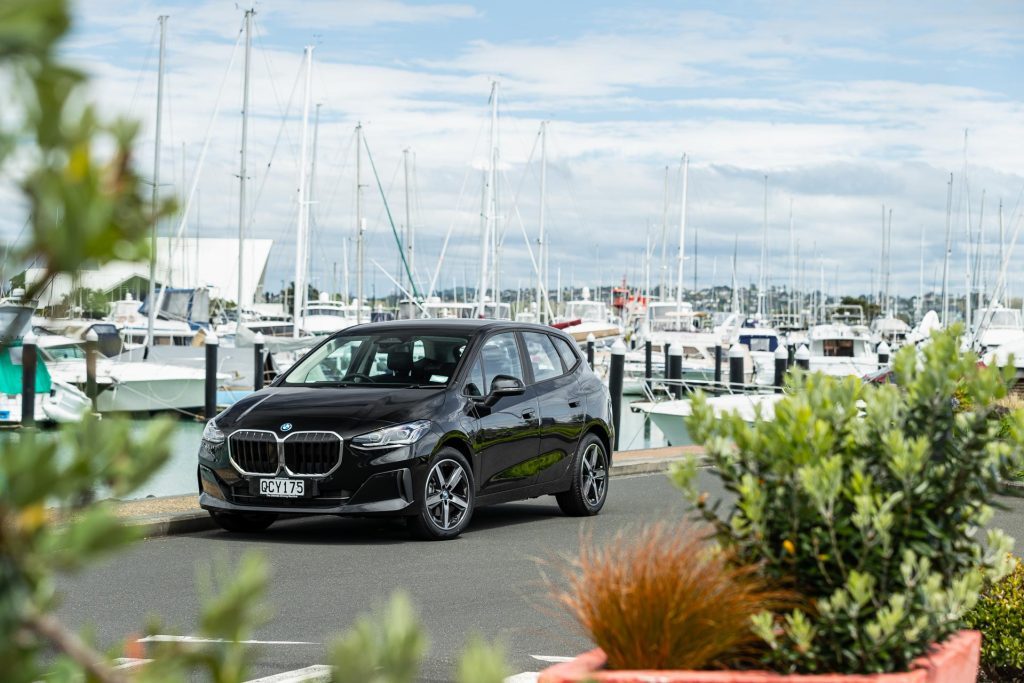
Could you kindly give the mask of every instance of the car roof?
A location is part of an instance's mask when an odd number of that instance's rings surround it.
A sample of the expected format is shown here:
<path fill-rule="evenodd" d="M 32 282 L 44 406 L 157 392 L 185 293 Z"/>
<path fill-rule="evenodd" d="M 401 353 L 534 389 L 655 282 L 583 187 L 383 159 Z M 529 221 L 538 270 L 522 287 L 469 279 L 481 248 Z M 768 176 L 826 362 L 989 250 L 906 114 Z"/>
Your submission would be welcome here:
<path fill-rule="evenodd" d="M 557 333 L 561 336 L 566 336 L 562 331 L 550 326 L 540 324 L 491 319 L 411 319 L 366 323 L 346 328 L 339 333 L 360 332 L 436 329 L 440 331 L 447 331 L 474 334 L 482 331 L 497 330 L 503 329 Z"/>

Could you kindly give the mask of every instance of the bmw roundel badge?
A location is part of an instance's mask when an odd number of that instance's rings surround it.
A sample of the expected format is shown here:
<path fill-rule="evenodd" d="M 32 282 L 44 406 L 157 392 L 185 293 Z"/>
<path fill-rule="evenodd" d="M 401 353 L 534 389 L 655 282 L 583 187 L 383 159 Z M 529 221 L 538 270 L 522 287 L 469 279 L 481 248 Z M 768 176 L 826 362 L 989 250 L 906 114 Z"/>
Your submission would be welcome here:
<path fill-rule="evenodd" d="M 292 423 L 288 422 L 282 424 L 280 428 L 282 432 L 290 432 L 293 426 Z"/>

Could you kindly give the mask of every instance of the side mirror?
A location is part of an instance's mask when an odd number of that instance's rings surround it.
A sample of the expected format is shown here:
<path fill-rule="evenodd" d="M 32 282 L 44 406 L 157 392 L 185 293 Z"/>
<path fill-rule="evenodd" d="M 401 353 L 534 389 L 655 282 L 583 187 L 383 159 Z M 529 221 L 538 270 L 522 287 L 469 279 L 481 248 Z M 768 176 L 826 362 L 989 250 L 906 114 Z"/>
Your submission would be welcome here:
<path fill-rule="evenodd" d="M 519 395 L 523 394 L 525 390 L 525 386 L 520 379 L 507 375 L 496 375 L 492 380 L 490 390 L 483 400 L 483 404 L 489 407 L 494 405 L 501 397 Z"/>

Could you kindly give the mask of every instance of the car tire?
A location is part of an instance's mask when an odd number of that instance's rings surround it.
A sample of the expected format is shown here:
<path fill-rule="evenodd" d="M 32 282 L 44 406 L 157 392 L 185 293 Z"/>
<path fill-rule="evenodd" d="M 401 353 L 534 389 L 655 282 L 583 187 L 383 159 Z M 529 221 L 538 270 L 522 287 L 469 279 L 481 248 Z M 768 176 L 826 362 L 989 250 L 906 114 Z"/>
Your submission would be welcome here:
<path fill-rule="evenodd" d="M 471 519 L 475 503 L 475 483 L 471 467 L 460 452 L 452 448 L 443 448 L 431 459 L 427 474 L 416 503 L 418 510 L 417 514 L 408 518 L 409 527 L 416 537 L 425 540 L 446 540 L 456 538 L 466 527 Z"/>
<path fill-rule="evenodd" d="M 226 531 L 238 533 L 253 533 L 266 530 L 278 519 L 278 515 L 274 514 L 217 512 L 210 511 L 210 515 L 217 526 Z"/>
<path fill-rule="evenodd" d="M 566 491 L 556 494 L 556 500 L 563 513 L 569 516 L 595 516 L 602 508 L 607 498 L 609 467 L 609 460 L 604 444 L 598 436 L 590 432 L 581 439 L 571 467 L 571 487 Z"/>

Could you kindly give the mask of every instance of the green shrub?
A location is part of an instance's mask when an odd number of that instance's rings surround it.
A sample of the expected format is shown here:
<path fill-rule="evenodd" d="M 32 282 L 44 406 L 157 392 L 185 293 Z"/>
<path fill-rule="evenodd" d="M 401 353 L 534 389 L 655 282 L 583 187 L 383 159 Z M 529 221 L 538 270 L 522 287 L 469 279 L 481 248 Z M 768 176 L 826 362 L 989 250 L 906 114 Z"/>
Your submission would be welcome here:
<path fill-rule="evenodd" d="M 1014 568 L 1007 576 L 987 587 L 975 608 L 966 615 L 966 623 L 969 627 L 980 630 L 983 634 L 982 649 L 982 668 L 985 675 L 990 681 L 1024 681 L 1024 563 L 1013 559 Z"/>
<path fill-rule="evenodd" d="M 672 475 L 716 530 L 719 541 L 742 562 L 760 565 L 768 578 L 802 592 L 810 608 L 783 616 L 765 613 L 758 616 L 756 627 L 770 648 L 764 664 L 780 672 L 872 673 L 905 670 L 912 660 L 962 626 L 962 615 L 974 605 L 985 578 L 999 577 L 1008 570 L 1006 553 L 1013 542 L 1000 531 L 990 531 L 984 545 L 975 533 L 991 518 L 990 500 L 1003 477 L 1020 466 L 1022 442 L 1020 412 L 1004 438 L 998 438 L 999 421 L 988 419 L 993 402 L 1005 395 L 1010 371 L 980 367 L 974 354 L 959 354 L 957 329 L 935 335 L 922 349 L 903 348 L 894 358 L 895 385 L 865 385 L 858 380 L 799 374 L 793 380 L 792 393 L 776 404 L 774 420 L 747 424 L 738 416 L 717 418 L 702 398 L 696 397 L 687 427 L 705 448 L 733 502 L 710 502 L 695 490 L 695 462 L 676 467 Z"/>

